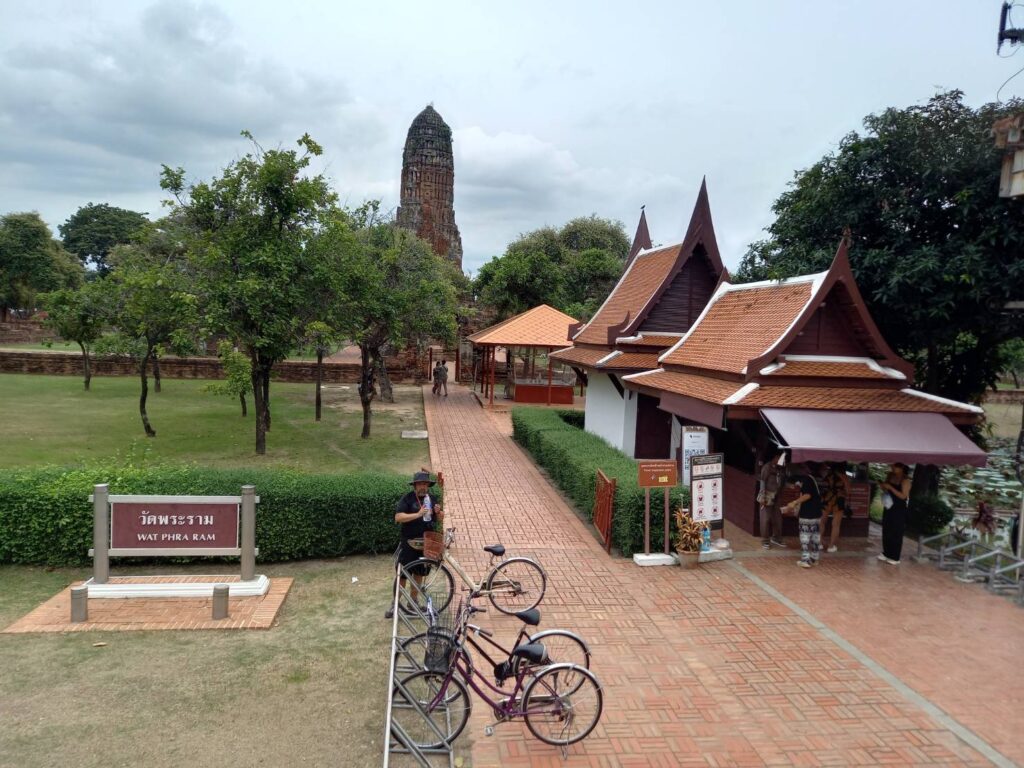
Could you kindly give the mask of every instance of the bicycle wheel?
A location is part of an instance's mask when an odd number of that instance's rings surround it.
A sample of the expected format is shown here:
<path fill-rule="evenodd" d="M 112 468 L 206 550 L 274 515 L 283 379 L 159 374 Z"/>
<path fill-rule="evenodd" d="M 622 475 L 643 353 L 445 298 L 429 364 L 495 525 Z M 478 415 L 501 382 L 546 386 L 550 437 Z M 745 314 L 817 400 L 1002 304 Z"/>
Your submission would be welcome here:
<path fill-rule="evenodd" d="M 542 601 L 546 587 L 546 575 L 541 566 L 534 561 L 527 558 L 513 558 L 499 563 L 488 576 L 485 588 L 488 592 L 488 598 L 497 610 L 508 615 L 535 607 Z"/>
<path fill-rule="evenodd" d="M 416 601 L 421 610 L 425 609 L 427 596 L 431 597 L 435 613 L 440 613 L 448 606 L 454 593 L 454 578 L 451 572 L 443 563 L 421 557 L 406 566 L 406 570 L 418 584 L 407 584 L 406 588 L 413 594 Z"/>
<path fill-rule="evenodd" d="M 528 639 L 529 643 L 541 642 L 545 648 L 549 660 L 547 664 L 555 664 L 568 663 L 588 669 L 590 668 L 591 656 L 589 649 L 585 641 L 575 633 L 559 629 L 552 629 L 533 634 Z"/>
<path fill-rule="evenodd" d="M 528 728 L 535 737 L 547 744 L 558 746 L 565 746 L 581 741 L 596 727 L 603 711 L 603 692 L 595 676 L 587 669 L 569 664 L 554 664 L 541 671 L 529 685 L 525 692 L 523 702 L 524 718 Z"/>
<path fill-rule="evenodd" d="M 429 671 L 419 671 L 402 679 L 401 683 L 408 693 L 407 697 L 397 684 L 393 693 L 392 718 L 392 736 L 397 739 L 394 725 L 399 726 L 413 743 L 422 748 L 441 748 L 445 742 L 450 744 L 458 737 L 466 725 L 471 709 L 471 702 L 465 685 L 457 678 Z M 431 723 L 437 728 L 437 733 L 414 707 L 414 702 L 424 709 Z M 438 738 L 438 731 L 444 739 Z"/>
<path fill-rule="evenodd" d="M 400 647 L 408 652 L 409 656 L 418 663 L 422 664 L 426 655 L 429 636 L 427 632 L 421 632 L 411 637 L 407 638 L 400 643 Z M 473 666 L 471 657 L 466 649 L 463 647 L 458 649 L 458 655 L 462 660 L 465 665 L 466 670 L 472 670 Z M 405 654 L 399 653 L 399 661 L 409 662 L 408 658 Z"/>

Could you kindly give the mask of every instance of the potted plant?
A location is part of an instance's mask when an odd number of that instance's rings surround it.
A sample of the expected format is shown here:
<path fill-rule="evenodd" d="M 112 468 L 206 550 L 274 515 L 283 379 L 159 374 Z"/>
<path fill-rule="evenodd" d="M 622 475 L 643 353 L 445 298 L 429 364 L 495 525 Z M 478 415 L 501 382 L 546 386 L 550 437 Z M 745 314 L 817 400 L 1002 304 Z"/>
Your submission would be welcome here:
<path fill-rule="evenodd" d="M 695 568 L 699 563 L 699 558 L 706 524 L 694 521 L 689 510 L 681 507 L 675 511 L 676 525 L 677 529 L 675 543 L 678 558 L 681 565 L 685 568 Z"/>

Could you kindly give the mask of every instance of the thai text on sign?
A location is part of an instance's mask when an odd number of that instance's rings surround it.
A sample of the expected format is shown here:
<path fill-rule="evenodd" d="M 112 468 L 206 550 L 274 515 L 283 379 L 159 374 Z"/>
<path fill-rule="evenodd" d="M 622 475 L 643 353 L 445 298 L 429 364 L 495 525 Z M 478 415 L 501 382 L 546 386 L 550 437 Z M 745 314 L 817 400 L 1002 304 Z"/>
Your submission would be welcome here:
<path fill-rule="evenodd" d="M 134 502 L 116 502 L 111 504 L 111 549 L 222 548 L 239 548 L 239 505 L 230 503 L 214 504 L 209 503 L 159 502 L 140 503 Z"/>
<path fill-rule="evenodd" d="M 638 463 L 638 485 L 643 488 L 675 486 L 678 482 L 678 473 L 676 463 L 670 460 L 663 460 L 659 461 L 642 461 Z"/>

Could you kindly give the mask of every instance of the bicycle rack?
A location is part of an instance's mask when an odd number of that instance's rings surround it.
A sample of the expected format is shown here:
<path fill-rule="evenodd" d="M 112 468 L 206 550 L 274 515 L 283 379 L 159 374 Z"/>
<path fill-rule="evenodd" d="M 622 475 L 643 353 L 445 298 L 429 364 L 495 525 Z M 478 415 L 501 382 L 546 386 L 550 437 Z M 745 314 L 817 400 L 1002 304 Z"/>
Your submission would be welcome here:
<path fill-rule="evenodd" d="M 410 573 L 400 564 L 396 570 L 393 608 L 394 612 L 392 638 L 392 647 L 384 738 L 385 742 L 383 768 L 389 768 L 392 755 L 408 756 L 421 768 L 443 765 L 454 768 L 454 757 L 452 745 L 444 741 L 444 735 L 413 695 L 402 684 L 401 679 L 411 673 L 423 668 L 422 659 L 415 657 L 410 649 L 403 648 L 400 642 L 418 634 L 421 626 L 427 627 L 427 614 L 413 598 L 409 589 L 400 585 L 404 578 L 406 585 L 414 583 Z M 394 709 L 415 711 L 444 745 L 440 748 L 426 749 L 415 744 L 400 724 L 393 720 Z M 450 713 L 445 709 L 445 718 L 450 719 Z"/>
<path fill-rule="evenodd" d="M 923 562 L 934 559 L 939 569 L 956 571 L 955 578 L 964 583 L 984 582 L 987 591 L 999 595 L 1016 593 L 1014 600 L 1018 605 L 1024 606 L 1024 561 L 1004 550 L 981 541 L 960 531 L 950 531 L 929 537 L 919 537 L 916 561 Z M 923 552 L 925 546 L 935 549 L 934 553 Z"/>

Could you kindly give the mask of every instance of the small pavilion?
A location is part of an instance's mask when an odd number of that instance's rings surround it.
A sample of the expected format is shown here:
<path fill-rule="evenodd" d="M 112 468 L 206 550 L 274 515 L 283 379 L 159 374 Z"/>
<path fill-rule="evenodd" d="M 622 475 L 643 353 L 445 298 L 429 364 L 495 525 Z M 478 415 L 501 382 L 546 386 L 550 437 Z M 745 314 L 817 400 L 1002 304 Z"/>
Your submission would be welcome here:
<path fill-rule="evenodd" d="M 483 352 L 479 375 L 482 395 L 493 406 L 497 352 L 500 347 L 506 351 L 506 373 L 512 385 L 514 401 L 526 403 L 573 404 L 573 383 L 553 382 L 553 361 L 549 353 L 564 346 L 570 327 L 579 323 L 576 319 L 546 304 L 542 304 L 471 335 L 467 339 Z M 547 355 L 546 381 L 536 375 L 527 365 L 521 377 L 516 375 L 515 349 L 529 350 L 530 361 L 538 350 L 543 350 Z"/>

